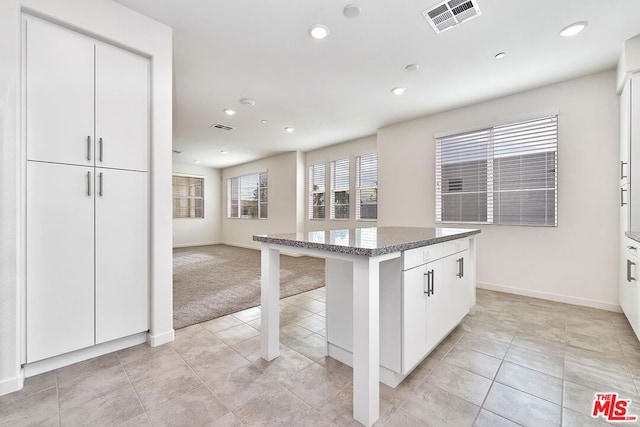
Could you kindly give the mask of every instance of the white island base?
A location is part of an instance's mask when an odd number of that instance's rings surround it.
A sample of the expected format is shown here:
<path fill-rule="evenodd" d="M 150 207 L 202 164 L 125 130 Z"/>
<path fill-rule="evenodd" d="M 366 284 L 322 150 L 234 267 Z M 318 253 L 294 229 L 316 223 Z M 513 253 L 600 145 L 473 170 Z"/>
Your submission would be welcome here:
<path fill-rule="evenodd" d="M 372 228 L 261 236 L 254 236 L 254 240 L 262 242 L 261 273 L 261 357 L 268 361 L 279 356 L 279 260 L 280 250 L 325 258 L 327 262 L 326 278 L 327 288 L 327 346 L 329 355 L 353 367 L 353 417 L 365 426 L 372 426 L 379 417 L 379 381 L 395 386 L 455 327 L 475 303 L 475 251 L 474 236 L 480 230 L 392 227 Z"/>

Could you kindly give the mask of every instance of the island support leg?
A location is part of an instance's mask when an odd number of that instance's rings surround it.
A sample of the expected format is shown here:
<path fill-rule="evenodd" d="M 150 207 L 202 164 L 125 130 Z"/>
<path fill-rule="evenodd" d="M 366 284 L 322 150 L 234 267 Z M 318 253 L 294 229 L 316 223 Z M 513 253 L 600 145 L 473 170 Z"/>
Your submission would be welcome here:
<path fill-rule="evenodd" d="M 379 263 L 375 258 L 363 257 L 356 259 L 353 263 L 353 413 L 356 420 L 368 427 L 374 424 L 379 416 Z"/>
<path fill-rule="evenodd" d="M 278 249 L 273 249 L 267 244 L 262 243 L 261 252 L 261 357 L 268 361 L 272 360 L 279 356 L 279 308 L 280 274 L 280 256 Z"/>

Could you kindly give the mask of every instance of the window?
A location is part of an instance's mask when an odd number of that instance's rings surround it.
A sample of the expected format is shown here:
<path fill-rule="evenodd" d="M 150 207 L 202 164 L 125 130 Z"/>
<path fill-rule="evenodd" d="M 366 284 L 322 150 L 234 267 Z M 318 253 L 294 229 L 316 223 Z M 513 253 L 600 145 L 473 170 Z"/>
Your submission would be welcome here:
<path fill-rule="evenodd" d="M 348 158 L 345 159 L 337 160 L 331 162 L 331 184 L 330 207 L 330 219 L 349 219 L 349 200 L 350 178 L 350 163 Z"/>
<path fill-rule="evenodd" d="M 173 218 L 204 218 L 204 201 L 203 194 L 204 178 L 200 177 L 177 175 L 173 175 L 172 179 L 173 197 Z"/>
<path fill-rule="evenodd" d="M 317 164 L 309 167 L 309 172 L 308 176 L 309 182 L 309 219 L 325 219 L 325 164 Z"/>
<path fill-rule="evenodd" d="M 261 172 L 232 178 L 228 179 L 228 218 L 234 218 L 263 219 L 268 219 L 268 209 L 267 172 Z"/>
<path fill-rule="evenodd" d="M 436 139 L 436 222 L 465 222 L 491 224 L 557 226 L 557 115 L 437 138 Z"/>
<path fill-rule="evenodd" d="M 377 220 L 377 152 L 356 157 L 356 220 Z"/>

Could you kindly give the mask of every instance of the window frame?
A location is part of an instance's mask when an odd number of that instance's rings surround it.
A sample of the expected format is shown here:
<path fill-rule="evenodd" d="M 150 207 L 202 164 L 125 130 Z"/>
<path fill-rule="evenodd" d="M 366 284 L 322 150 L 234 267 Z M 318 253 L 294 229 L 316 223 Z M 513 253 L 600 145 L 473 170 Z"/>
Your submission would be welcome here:
<path fill-rule="evenodd" d="M 205 177 L 200 175 L 172 173 L 172 219 L 205 219 Z M 199 180 L 201 189 L 201 196 L 193 196 L 189 195 L 183 196 L 176 196 L 174 178 L 185 178 Z M 185 200 L 187 201 L 187 207 L 186 209 L 187 213 L 193 210 L 198 210 L 195 205 L 192 209 L 191 205 L 192 201 L 201 200 L 202 204 L 201 210 L 202 216 L 176 216 L 176 210 L 175 203 L 176 199 Z"/>
<path fill-rule="evenodd" d="M 501 123 L 468 130 L 435 135 L 435 224 L 465 224 L 534 227 L 558 227 L 559 182 L 558 177 L 559 114 L 555 111 L 507 121 Z M 443 220 L 444 208 L 445 179 L 443 176 L 442 141 L 448 139 L 453 140 L 463 138 L 467 135 L 486 132 L 489 137 L 481 142 L 487 143 L 486 166 L 486 190 L 470 192 L 479 194 L 486 193 L 486 221 Z M 505 221 L 500 218 L 510 215 L 502 210 L 502 197 L 508 193 L 524 195 L 529 192 L 553 192 L 552 199 L 547 199 L 546 193 L 544 201 L 545 205 L 544 221 L 537 222 L 524 220 L 525 215 L 521 210 L 518 221 Z M 528 188 L 524 185 L 509 189 L 501 188 L 499 179 L 504 172 L 499 166 L 510 162 L 519 163 L 519 167 L 514 168 L 516 177 L 522 177 L 528 173 L 529 182 L 536 179 L 540 180 L 542 176 L 551 174 L 554 179 L 545 178 L 545 188 Z M 542 128 L 535 130 L 534 139 L 530 139 L 532 132 L 526 127 L 530 126 Z M 533 169 L 535 174 L 531 175 L 531 165 L 541 169 Z M 514 204 L 505 203 L 507 208 L 515 206 Z M 553 203 L 553 210 L 548 209 L 549 203 Z M 547 179 L 552 182 L 553 187 L 548 186 Z M 553 223 L 547 220 L 553 215 Z M 466 155 L 474 155 L 467 150 Z M 461 181 L 459 190 L 463 190 Z M 529 131 L 523 136 L 522 131 Z M 523 162 L 525 156 L 530 157 Z M 546 135 L 549 131 L 551 136 Z M 514 144 L 517 139 L 521 140 Z"/>
<path fill-rule="evenodd" d="M 318 164 L 309 165 L 307 169 L 308 169 L 308 220 L 315 221 L 322 221 L 326 220 L 327 194 L 327 188 L 326 184 L 327 176 L 326 174 L 327 170 L 326 163 L 316 163 Z M 323 186 L 321 191 L 314 189 L 315 181 L 315 169 L 321 167 L 323 170 L 324 181 L 322 184 Z M 319 195 L 323 193 L 323 204 L 313 204 L 316 198 L 315 195 Z M 322 217 L 315 217 L 315 209 L 320 207 L 324 208 Z"/>
<path fill-rule="evenodd" d="M 379 168 L 378 161 L 378 152 L 362 153 L 355 157 L 355 206 L 354 213 L 355 221 L 370 222 L 377 222 L 378 194 L 378 172 Z M 362 171 L 361 158 L 367 156 L 372 156 L 375 155 L 376 169 L 376 175 L 375 186 L 361 186 L 362 176 Z M 375 188 L 375 196 L 376 200 L 375 204 L 376 208 L 376 213 L 375 218 L 362 218 L 361 215 L 362 208 L 361 207 L 361 190 L 371 190 Z"/>
<path fill-rule="evenodd" d="M 227 219 L 254 220 L 268 220 L 268 194 L 269 190 L 268 179 L 268 170 L 255 172 L 231 177 L 227 178 Z M 243 200 L 242 191 L 243 187 L 242 178 L 248 179 L 249 177 L 253 178 L 257 184 L 255 192 L 256 200 Z M 242 201 L 250 201 L 255 202 L 256 208 L 256 216 L 248 216 L 242 215 Z M 232 217 L 232 212 L 234 201 L 237 203 L 237 215 Z M 237 187 L 236 191 L 237 199 L 233 199 L 234 189 L 234 181 Z M 264 202 L 262 195 L 264 189 L 266 199 Z M 267 213 L 263 214 L 263 205 Z M 263 175 L 265 185 L 263 185 Z"/>
<path fill-rule="evenodd" d="M 351 161 L 350 157 L 333 160 L 329 163 L 330 177 L 330 220 L 335 221 L 349 221 L 351 218 L 351 211 L 350 207 L 351 203 L 350 197 L 351 189 Z M 346 189 L 337 189 L 336 180 L 336 176 L 338 171 L 337 166 L 338 162 L 342 163 L 346 162 L 346 170 L 347 185 Z M 345 218 L 336 218 L 336 206 L 346 207 L 347 217 Z M 347 202 L 338 204 L 335 196 L 336 192 L 346 192 Z M 345 169 L 341 167 L 340 171 L 344 171 Z"/>

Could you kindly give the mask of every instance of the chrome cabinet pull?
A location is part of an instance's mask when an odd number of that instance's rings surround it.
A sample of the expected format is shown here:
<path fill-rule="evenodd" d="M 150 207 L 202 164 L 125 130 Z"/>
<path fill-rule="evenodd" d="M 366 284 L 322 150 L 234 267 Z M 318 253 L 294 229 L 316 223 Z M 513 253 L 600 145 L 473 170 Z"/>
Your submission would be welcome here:
<path fill-rule="evenodd" d="M 631 276 L 631 269 L 633 265 L 637 265 L 635 263 L 629 260 L 627 260 L 627 282 L 635 281 L 636 280 L 635 278 Z"/>
<path fill-rule="evenodd" d="M 431 278 L 431 282 L 430 295 L 434 295 L 435 293 L 434 289 L 435 277 L 434 270 L 431 270 L 430 273 Z"/>
<path fill-rule="evenodd" d="M 103 138 L 99 138 L 99 161 L 102 162 L 103 162 Z"/>
<path fill-rule="evenodd" d="M 458 263 L 458 273 L 455 275 L 459 278 L 465 277 L 464 276 L 464 259 L 463 257 L 456 260 Z"/>
<path fill-rule="evenodd" d="M 89 136 L 87 136 L 87 143 L 86 141 L 87 147 L 87 160 L 90 161 L 91 159 L 91 137 Z"/>
<path fill-rule="evenodd" d="M 627 249 L 634 250 L 638 249 L 637 248 L 633 246 L 627 246 Z"/>
<path fill-rule="evenodd" d="M 621 205 L 620 206 L 622 207 L 628 204 L 625 202 L 624 201 L 624 194 L 627 190 L 623 188 L 621 188 L 620 197 L 620 201 Z"/>
<path fill-rule="evenodd" d="M 99 196 L 102 197 L 103 195 L 103 174 L 101 171 L 99 174 Z"/>
<path fill-rule="evenodd" d="M 621 161 L 620 172 L 620 179 L 628 178 L 626 177 L 628 176 L 624 174 L 624 166 L 627 165 L 627 162 Z"/>
<path fill-rule="evenodd" d="M 430 296 L 430 272 L 428 271 L 424 273 L 424 293 L 428 295 L 426 296 Z"/>
<path fill-rule="evenodd" d="M 91 196 L 91 172 L 87 172 L 87 196 Z"/>

